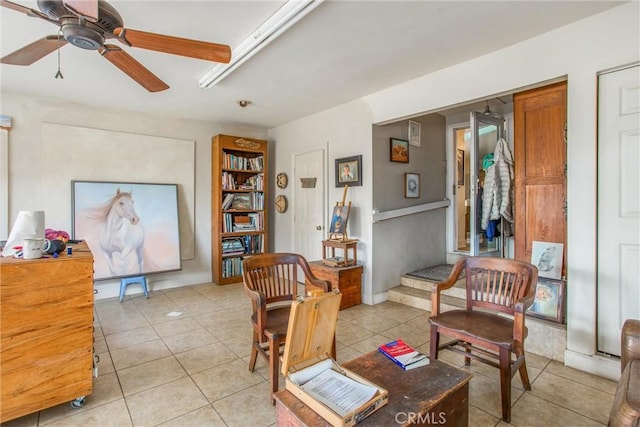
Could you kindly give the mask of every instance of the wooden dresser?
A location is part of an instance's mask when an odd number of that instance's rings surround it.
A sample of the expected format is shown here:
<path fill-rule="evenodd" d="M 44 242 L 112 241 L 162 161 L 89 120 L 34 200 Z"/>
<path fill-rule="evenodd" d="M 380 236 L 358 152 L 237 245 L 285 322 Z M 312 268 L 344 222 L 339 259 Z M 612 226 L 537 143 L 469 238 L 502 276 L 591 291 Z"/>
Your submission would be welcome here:
<path fill-rule="evenodd" d="M 0 423 L 91 394 L 93 382 L 93 257 L 86 244 L 72 245 L 73 253 L 70 257 L 64 252 L 57 258 L 52 257 L 30 260 L 0 257 L 0 362 L 1 402 Z"/>

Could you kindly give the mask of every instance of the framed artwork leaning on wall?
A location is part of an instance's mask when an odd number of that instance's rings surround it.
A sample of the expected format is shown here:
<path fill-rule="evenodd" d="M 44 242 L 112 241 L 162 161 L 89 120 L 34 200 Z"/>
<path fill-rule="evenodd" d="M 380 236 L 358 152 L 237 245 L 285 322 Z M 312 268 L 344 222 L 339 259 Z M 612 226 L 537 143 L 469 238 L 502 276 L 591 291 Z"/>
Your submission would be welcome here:
<path fill-rule="evenodd" d="M 94 278 L 98 280 L 180 270 L 181 266 L 178 208 L 178 184 L 155 184 L 124 182 L 108 182 L 72 181 L 72 226 L 73 238 L 86 241 L 94 256 Z"/>

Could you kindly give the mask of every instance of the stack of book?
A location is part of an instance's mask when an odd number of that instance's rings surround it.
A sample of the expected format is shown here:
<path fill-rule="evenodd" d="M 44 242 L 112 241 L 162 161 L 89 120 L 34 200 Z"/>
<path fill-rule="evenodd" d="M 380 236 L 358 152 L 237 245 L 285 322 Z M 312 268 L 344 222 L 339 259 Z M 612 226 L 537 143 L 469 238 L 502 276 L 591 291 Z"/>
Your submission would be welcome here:
<path fill-rule="evenodd" d="M 222 250 L 223 256 L 236 255 L 240 255 L 245 253 L 245 247 L 241 238 L 235 238 L 231 239 L 222 239 Z"/>
<path fill-rule="evenodd" d="M 405 370 L 408 370 L 422 366 L 428 365 L 430 361 L 428 357 L 422 353 L 419 352 L 407 344 L 402 339 L 398 339 L 382 345 L 378 348 L 379 352 L 383 354 L 399 366 Z"/>

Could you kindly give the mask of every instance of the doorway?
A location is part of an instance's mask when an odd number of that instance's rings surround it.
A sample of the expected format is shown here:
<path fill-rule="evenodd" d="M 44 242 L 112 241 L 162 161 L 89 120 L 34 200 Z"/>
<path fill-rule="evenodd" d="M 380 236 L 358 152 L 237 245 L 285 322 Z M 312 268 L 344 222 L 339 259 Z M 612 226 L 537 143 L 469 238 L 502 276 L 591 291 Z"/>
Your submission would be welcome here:
<path fill-rule="evenodd" d="M 309 261 L 322 259 L 322 241 L 325 235 L 325 213 L 327 209 L 325 193 L 326 189 L 326 177 L 325 148 L 320 148 L 313 150 L 294 154 L 293 158 L 294 164 L 294 176 L 292 182 L 294 186 L 294 204 L 293 221 L 294 251 L 302 255 Z"/>
<path fill-rule="evenodd" d="M 469 115 L 469 122 L 453 128 L 454 164 L 455 220 L 454 232 L 455 252 L 466 255 L 503 256 L 503 241 L 492 233 L 488 233 L 481 227 L 482 207 L 485 169 L 492 163 L 492 158 L 497 142 L 505 133 L 504 120 L 500 114 L 491 111 L 487 102 L 484 112 L 472 111 Z"/>

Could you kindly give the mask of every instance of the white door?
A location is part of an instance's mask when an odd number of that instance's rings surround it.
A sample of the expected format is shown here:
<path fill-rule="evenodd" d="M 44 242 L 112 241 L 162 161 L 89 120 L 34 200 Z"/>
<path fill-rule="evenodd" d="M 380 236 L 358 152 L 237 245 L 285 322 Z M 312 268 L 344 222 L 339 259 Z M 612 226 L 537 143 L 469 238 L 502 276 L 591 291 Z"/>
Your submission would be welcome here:
<path fill-rule="evenodd" d="M 324 150 L 321 149 L 294 155 L 294 178 L 292 183 L 295 187 L 294 194 L 294 250 L 305 257 L 309 261 L 322 259 L 322 241 L 325 237 L 325 213 L 327 209 L 325 203 L 325 168 L 325 159 Z"/>
<path fill-rule="evenodd" d="M 626 318 L 640 318 L 640 90 L 639 65 L 599 76 L 598 135 L 598 242 L 597 246 L 598 330 L 598 350 L 609 354 L 620 355 L 620 330 Z"/>

